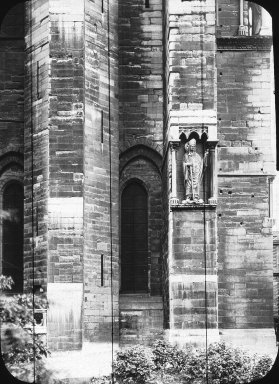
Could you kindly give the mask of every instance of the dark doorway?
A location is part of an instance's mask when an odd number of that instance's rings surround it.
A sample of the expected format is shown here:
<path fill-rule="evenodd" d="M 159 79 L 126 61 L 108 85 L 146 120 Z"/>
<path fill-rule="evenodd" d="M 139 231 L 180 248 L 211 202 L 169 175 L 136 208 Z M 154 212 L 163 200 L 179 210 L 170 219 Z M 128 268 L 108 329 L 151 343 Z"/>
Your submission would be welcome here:
<path fill-rule="evenodd" d="M 148 292 L 148 202 L 146 190 L 139 184 L 135 182 L 126 187 L 122 193 L 121 210 L 121 292 L 131 293 Z"/>
<path fill-rule="evenodd" d="M 2 245 L 2 274 L 13 278 L 15 284 L 11 287 L 13 292 L 23 292 L 23 199 L 24 201 L 23 192 L 23 188 L 18 182 L 14 182 L 7 185 L 3 193 L 3 210 L 5 213 L 5 217 L 3 220 L 3 231 L 2 235 L 3 240 Z"/>

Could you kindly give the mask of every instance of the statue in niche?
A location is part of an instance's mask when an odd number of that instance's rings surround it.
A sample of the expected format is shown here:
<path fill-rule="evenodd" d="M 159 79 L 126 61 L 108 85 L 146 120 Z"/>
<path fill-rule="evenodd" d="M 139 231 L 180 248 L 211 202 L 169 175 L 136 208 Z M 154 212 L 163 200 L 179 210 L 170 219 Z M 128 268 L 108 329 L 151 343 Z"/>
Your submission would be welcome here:
<path fill-rule="evenodd" d="M 182 203 L 187 204 L 202 204 L 205 202 L 200 197 L 200 185 L 207 165 L 208 149 L 205 153 L 204 159 L 196 150 L 196 141 L 193 137 L 185 146 L 185 154 L 183 160 L 183 166 L 184 180 L 186 195 L 186 200 L 183 200 Z"/>

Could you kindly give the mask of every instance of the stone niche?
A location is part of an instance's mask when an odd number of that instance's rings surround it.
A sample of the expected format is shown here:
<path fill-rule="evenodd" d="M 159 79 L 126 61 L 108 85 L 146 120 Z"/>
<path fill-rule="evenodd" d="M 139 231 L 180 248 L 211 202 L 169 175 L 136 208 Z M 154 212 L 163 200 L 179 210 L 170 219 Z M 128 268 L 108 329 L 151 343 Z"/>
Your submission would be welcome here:
<path fill-rule="evenodd" d="M 196 144 L 196 153 L 199 155 L 202 162 L 199 180 L 199 199 L 204 204 L 211 204 L 216 205 L 215 186 L 216 188 L 215 165 L 215 149 L 217 141 L 212 142 L 208 140 L 208 136 L 206 128 L 193 130 L 186 130 L 181 132 L 179 138 L 180 142 L 177 148 L 176 160 L 177 184 L 176 182 L 177 191 L 176 191 L 179 204 L 185 204 L 186 192 L 185 185 L 184 166 L 183 164 L 186 151 L 185 149 L 195 138 Z"/>
<path fill-rule="evenodd" d="M 210 183 L 209 185 L 210 177 L 208 155 L 206 155 L 208 150 L 207 145 L 207 136 L 205 133 L 200 137 L 195 131 L 188 136 L 188 139 L 183 132 L 180 136 L 180 145 L 178 149 L 177 156 L 177 196 L 180 202 L 184 202 L 182 201 L 185 200 L 185 187 L 184 182 L 183 163 L 183 159 L 185 155 L 185 145 L 189 144 L 192 139 L 196 139 L 196 152 L 204 161 L 202 173 L 200 180 L 199 196 L 206 204 L 210 196 Z"/>

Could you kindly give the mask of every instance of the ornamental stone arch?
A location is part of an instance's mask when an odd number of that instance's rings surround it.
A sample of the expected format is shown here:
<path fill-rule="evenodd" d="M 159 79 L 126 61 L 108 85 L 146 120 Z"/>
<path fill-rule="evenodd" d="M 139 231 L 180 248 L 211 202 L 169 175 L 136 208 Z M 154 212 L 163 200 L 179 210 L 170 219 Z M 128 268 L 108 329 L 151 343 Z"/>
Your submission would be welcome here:
<path fill-rule="evenodd" d="M 144 149 L 142 153 L 136 153 L 136 147 L 126 152 L 130 154 L 125 159 L 125 163 L 123 158 L 122 166 L 120 168 L 120 219 L 119 224 L 121 227 L 121 213 L 122 209 L 121 204 L 121 199 L 124 189 L 130 184 L 137 183 L 145 189 L 147 193 L 148 219 L 148 291 L 152 297 L 152 295 L 161 295 L 161 237 L 163 220 L 162 211 L 162 183 L 160 170 L 158 168 L 160 156 L 152 151 L 154 158 L 148 156 L 148 150 Z M 120 247 L 120 260 L 121 258 L 121 245 Z"/>
<path fill-rule="evenodd" d="M 120 154 L 121 154 L 127 150 L 138 145 L 140 145 L 151 148 L 152 149 L 156 152 L 158 152 L 162 157 L 163 152 L 163 148 L 162 145 L 155 143 L 150 139 L 146 137 L 137 137 L 133 136 L 132 138 L 125 140 L 121 146 L 120 147 Z"/>
<path fill-rule="evenodd" d="M 10 151 L 1 156 L 0 157 L 0 178 L 7 170 L 12 169 L 18 169 L 19 174 L 23 173 L 24 167 L 23 156 L 20 152 Z"/>
<path fill-rule="evenodd" d="M 12 275 L 15 284 L 12 288 L 14 292 L 22 292 L 23 288 L 23 221 L 24 217 L 23 212 L 24 199 L 23 182 L 23 156 L 20 152 L 10 151 L 0 157 L 0 218 L 1 222 L 0 231 L 0 274 Z"/>
<path fill-rule="evenodd" d="M 160 175 L 161 173 L 162 157 L 161 153 L 156 150 L 155 147 L 151 147 L 146 145 L 142 143 L 135 143 L 135 145 L 127 147 L 126 149 L 121 152 L 120 157 L 120 165 L 119 163 L 120 170 L 120 174 L 127 165 L 129 163 L 140 157 L 144 158 L 153 163 L 157 170 Z"/>

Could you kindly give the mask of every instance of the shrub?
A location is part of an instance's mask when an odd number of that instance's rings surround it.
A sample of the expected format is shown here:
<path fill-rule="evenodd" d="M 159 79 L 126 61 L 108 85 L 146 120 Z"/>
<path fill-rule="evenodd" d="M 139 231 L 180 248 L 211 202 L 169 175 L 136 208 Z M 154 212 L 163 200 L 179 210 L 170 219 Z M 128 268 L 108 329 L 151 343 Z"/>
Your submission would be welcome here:
<path fill-rule="evenodd" d="M 177 347 L 172 346 L 168 343 L 160 340 L 155 342 L 151 348 L 140 346 L 134 346 L 118 353 L 115 365 L 115 376 L 117 383 L 174 384 L 206 384 L 206 370 L 208 375 L 208 381 L 212 384 L 238 384 L 250 382 L 264 376 L 270 369 L 272 365 L 272 359 L 268 356 L 251 356 L 243 350 L 234 347 L 224 342 L 209 344 L 207 351 L 204 349 L 187 348 L 182 350 Z M 111 384 L 110 378 L 105 377 L 98 379 L 92 379 L 91 384 Z"/>
<path fill-rule="evenodd" d="M 163 340 L 159 340 L 154 343 L 152 347 L 153 359 L 157 369 L 162 369 L 166 372 L 171 373 L 178 373 L 184 368 L 187 357 L 185 351 L 182 350 L 174 346 Z"/>
<path fill-rule="evenodd" d="M 187 358 L 184 370 L 184 378 L 186 383 L 192 383 L 194 379 L 205 383 L 206 377 L 206 367 L 209 380 L 212 384 L 238 384 L 250 382 L 250 381 L 264 376 L 270 368 L 272 364 L 271 358 L 264 356 L 261 357 L 256 355 L 252 358 L 246 351 L 234 347 L 224 342 L 210 344 L 207 350 L 207 356 L 205 349 L 197 350 Z"/>
<path fill-rule="evenodd" d="M 206 376 L 206 354 L 205 350 L 201 349 L 193 349 L 187 356 L 187 361 L 186 359 L 182 374 L 184 379 L 183 382 L 192 384 L 194 380 L 198 382 L 204 380 Z"/>
<path fill-rule="evenodd" d="M 123 351 L 118 352 L 114 366 L 114 370 L 115 378 L 121 383 L 126 384 L 131 383 L 140 384 L 145 383 L 155 369 L 152 352 L 149 348 L 138 345 L 127 348 Z"/>
<path fill-rule="evenodd" d="M 40 335 L 33 334 L 33 327 L 35 324 L 33 306 L 37 309 L 43 309 L 47 308 L 47 301 L 45 297 L 35 297 L 31 294 L 20 294 L 7 297 L 1 301 L 1 311 L 2 333 L 3 337 L 2 344 L 2 356 L 8 370 L 16 377 L 21 380 L 28 381 L 33 381 L 34 365 L 35 363 L 36 383 L 50 383 L 52 374 L 45 368 L 44 359 L 50 353 L 45 344 L 41 339 Z M 0 290 L 10 289 L 13 282 L 10 277 L 0 276 Z"/>
<path fill-rule="evenodd" d="M 266 355 L 260 356 L 254 355 L 254 363 L 252 369 L 251 376 L 251 380 L 256 380 L 266 375 L 272 367 L 273 363 L 272 359 L 268 356 Z"/>
<path fill-rule="evenodd" d="M 249 382 L 251 371 L 251 357 L 247 353 L 243 351 L 238 348 L 234 348 L 231 346 L 223 342 L 222 342 L 209 345 L 208 352 L 208 374 L 211 379 L 212 383 L 217 384 L 229 384 L 242 383 Z"/>

